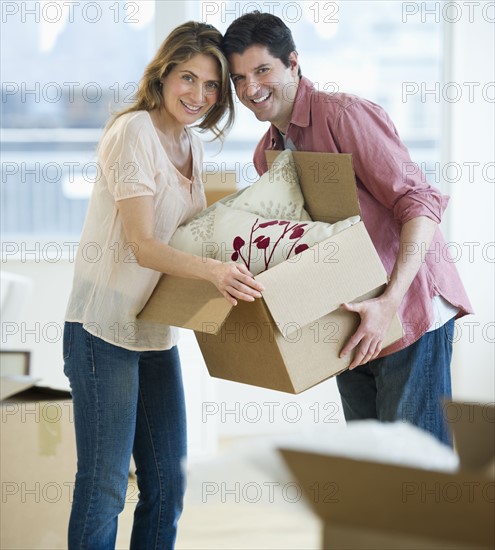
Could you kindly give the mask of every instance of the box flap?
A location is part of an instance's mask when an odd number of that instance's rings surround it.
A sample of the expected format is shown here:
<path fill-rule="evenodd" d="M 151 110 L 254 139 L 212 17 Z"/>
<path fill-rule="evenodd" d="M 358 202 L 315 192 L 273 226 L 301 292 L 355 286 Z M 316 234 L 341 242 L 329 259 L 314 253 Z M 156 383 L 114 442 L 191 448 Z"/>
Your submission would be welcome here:
<path fill-rule="evenodd" d="M 225 191 L 232 194 L 237 188 L 237 174 L 233 171 L 213 171 L 215 172 L 208 171 L 208 165 L 207 163 L 202 175 L 203 184 L 206 191 L 212 190 Z"/>
<path fill-rule="evenodd" d="M 299 177 L 300 186 L 305 199 L 305 207 L 313 220 L 331 223 L 353 216 L 361 215 L 351 154 L 322 153 L 294 151 L 293 156 Z M 280 151 L 267 150 L 265 153 L 269 166 L 281 152 Z"/>
<path fill-rule="evenodd" d="M 319 243 L 292 259 L 277 265 L 255 277 L 266 287 L 263 296 L 274 319 L 287 335 L 337 309 L 342 303 L 351 301 L 386 283 L 387 277 L 385 270 L 374 248 L 362 222 L 361 222 Z"/>
<path fill-rule="evenodd" d="M 35 385 L 40 379 L 29 376 L 21 375 L 11 375 L 0 377 L 0 402 Z"/>
<path fill-rule="evenodd" d="M 294 385 L 277 342 L 277 334 L 273 327 L 273 321 L 263 300 L 257 300 L 250 302 L 239 300 L 238 305 L 233 309 L 217 335 L 196 332 L 196 337 L 210 375 L 219 378 L 290 393 L 295 393 Z"/>
<path fill-rule="evenodd" d="M 195 279 L 189 279 L 163 274 L 143 310 L 138 314 L 137 318 L 142 320 L 159 323 L 200 331 L 206 331 L 213 334 L 217 334 L 233 306 L 225 299 L 213 284 L 203 280 Z"/>
<path fill-rule="evenodd" d="M 495 459 L 495 406 L 491 404 L 485 404 L 449 401 L 444 401 L 444 415 L 454 436 L 455 446 L 460 459 L 461 469 L 479 470 L 488 467 Z"/>
<path fill-rule="evenodd" d="M 491 548 L 495 542 L 493 523 L 495 504 L 489 497 L 484 497 L 490 486 L 484 477 L 465 472 L 452 474 L 301 451 L 281 449 L 281 454 L 298 482 L 308 502 L 319 516 L 326 522 L 351 526 L 356 529 L 365 528 L 412 534 L 455 541 L 469 542 Z M 476 488 L 471 492 L 468 487 Z M 451 492 L 454 487 L 454 498 Z"/>

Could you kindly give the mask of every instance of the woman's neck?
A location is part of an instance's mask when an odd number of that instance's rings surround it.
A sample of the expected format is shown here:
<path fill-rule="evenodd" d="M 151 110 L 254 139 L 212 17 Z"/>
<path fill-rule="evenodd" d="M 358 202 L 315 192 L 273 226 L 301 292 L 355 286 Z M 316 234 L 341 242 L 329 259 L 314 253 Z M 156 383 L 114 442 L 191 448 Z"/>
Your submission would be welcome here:
<path fill-rule="evenodd" d="M 157 128 L 170 139 L 177 144 L 180 144 L 184 138 L 185 132 L 185 126 L 179 124 L 169 115 L 165 109 L 157 110 L 159 109 L 154 109 L 149 113 L 155 127 Z"/>

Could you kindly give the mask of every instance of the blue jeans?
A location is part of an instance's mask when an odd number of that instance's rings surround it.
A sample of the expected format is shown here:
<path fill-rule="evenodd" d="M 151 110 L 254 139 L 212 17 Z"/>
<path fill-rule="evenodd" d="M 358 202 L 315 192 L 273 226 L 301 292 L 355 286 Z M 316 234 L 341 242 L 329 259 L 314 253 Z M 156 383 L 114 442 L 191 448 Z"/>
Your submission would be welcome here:
<path fill-rule="evenodd" d="M 65 365 L 64 371 L 70 382 L 73 400 L 78 463 L 69 528 L 69 550 L 114 550 L 117 531 L 117 519 L 125 504 L 131 453 L 135 460 L 139 497 L 134 514 L 134 520 L 130 546 L 131 550 L 168 550 L 174 547 L 178 520 L 182 510 L 185 485 L 184 464 L 186 456 L 186 417 L 179 356 L 176 347 L 166 351 L 131 351 L 108 343 L 90 334 L 78 323 L 66 322 L 64 330 L 63 352 Z"/>
<path fill-rule="evenodd" d="M 351 371 L 348 370 L 337 376 L 337 384 L 342 400 L 346 421 L 371 418 L 386 422 L 401 421 L 408 422 L 431 433 L 444 443 L 452 445 L 451 438 L 443 417 L 442 398 L 451 396 L 451 378 L 450 369 L 454 323 L 453 319 L 436 330 L 426 333 L 416 342 L 404 349 L 385 357 L 374 360 Z"/>

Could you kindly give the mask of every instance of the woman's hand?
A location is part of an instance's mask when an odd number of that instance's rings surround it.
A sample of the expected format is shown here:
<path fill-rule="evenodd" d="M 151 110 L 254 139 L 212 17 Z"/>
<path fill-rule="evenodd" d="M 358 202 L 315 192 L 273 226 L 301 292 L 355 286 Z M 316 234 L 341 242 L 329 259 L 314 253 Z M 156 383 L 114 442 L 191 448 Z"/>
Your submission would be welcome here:
<path fill-rule="evenodd" d="M 135 245 L 137 262 L 140 266 L 179 277 L 198 278 L 207 280 L 214 284 L 226 299 L 233 305 L 237 305 L 237 299 L 251 301 L 261 297 L 261 293 L 264 289 L 263 285 L 255 280 L 253 276 L 244 265 L 232 262 L 226 263 L 211 259 L 205 259 L 175 249 L 161 242 L 154 238 L 154 208 L 153 197 L 147 196 L 125 199 L 118 202 L 118 207 L 127 241 Z"/>
<path fill-rule="evenodd" d="M 255 280 L 253 276 L 244 265 L 232 262 L 224 263 L 217 261 L 212 261 L 210 271 L 210 275 L 209 279 L 232 305 L 237 305 L 237 299 L 253 302 L 256 298 L 261 298 L 261 293 L 264 289 L 263 285 Z"/>

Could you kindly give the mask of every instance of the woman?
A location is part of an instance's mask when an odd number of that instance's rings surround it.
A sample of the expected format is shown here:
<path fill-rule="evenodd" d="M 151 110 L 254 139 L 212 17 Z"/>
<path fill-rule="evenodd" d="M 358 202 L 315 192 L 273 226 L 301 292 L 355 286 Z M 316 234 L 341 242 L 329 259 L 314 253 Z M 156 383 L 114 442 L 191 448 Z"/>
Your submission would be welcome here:
<path fill-rule="evenodd" d="M 232 102 L 227 65 L 219 47 L 222 35 L 210 25 L 190 22 L 176 28 L 165 41 L 145 71 L 134 106 L 113 117 L 98 147 L 101 175 L 93 191 L 76 260 L 73 287 L 67 311 L 64 335 L 64 370 L 70 381 L 74 406 L 78 464 L 69 531 L 69 548 L 106 550 L 115 547 L 118 515 L 124 507 L 131 453 L 134 457 L 139 490 L 130 549 L 173 549 L 184 493 L 183 461 L 186 455 L 185 414 L 176 329 L 136 319 L 162 273 L 208 280 L 235 306 L 237 299 L 253 301 L 263 288 L 242 265 L 206 260 L 173 249 L 166 244 L 176 228 L 206 206 L 201 180 L 202 146 L 199 139 L 187 126 L 199 122 L 199 129 L 210 130 L 220 139 L 233 120 Z M 225 114 L 228 120 L 222 129 L 218 125 Z"/>

